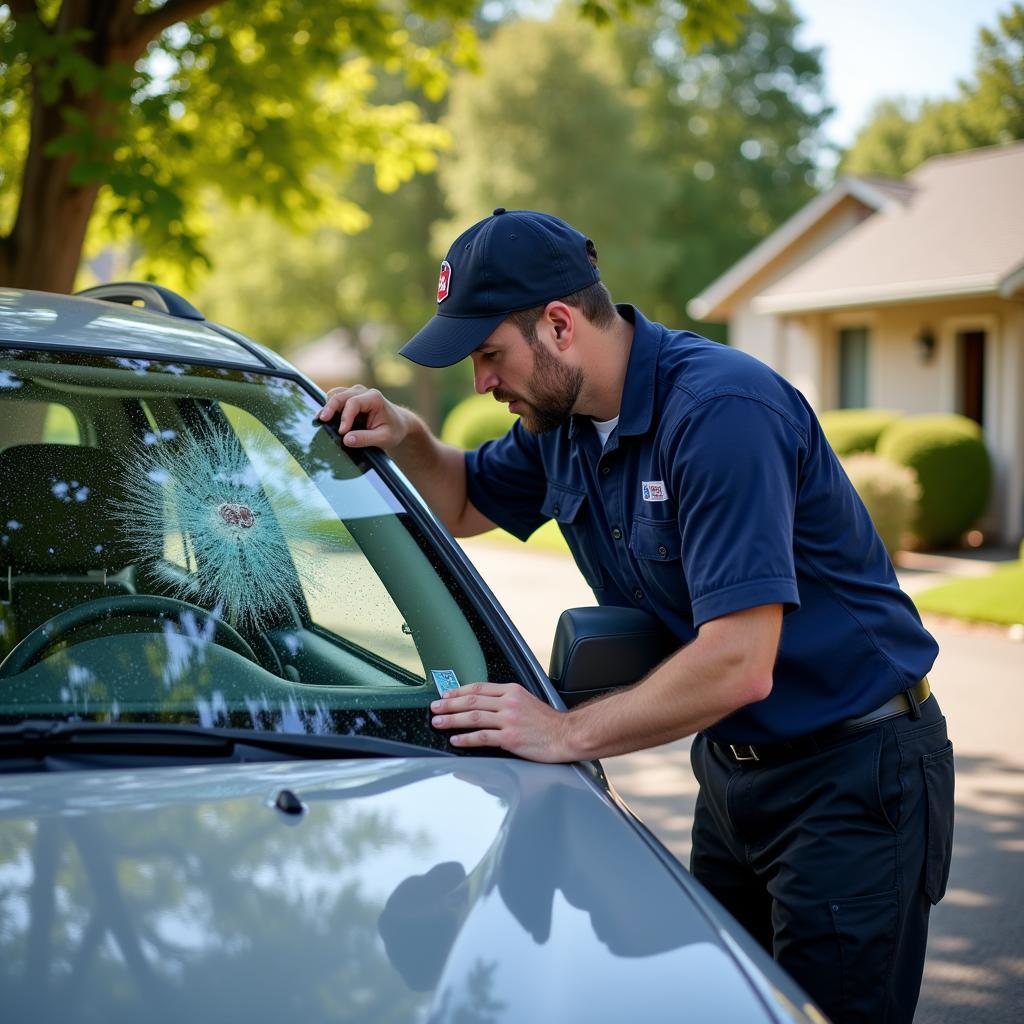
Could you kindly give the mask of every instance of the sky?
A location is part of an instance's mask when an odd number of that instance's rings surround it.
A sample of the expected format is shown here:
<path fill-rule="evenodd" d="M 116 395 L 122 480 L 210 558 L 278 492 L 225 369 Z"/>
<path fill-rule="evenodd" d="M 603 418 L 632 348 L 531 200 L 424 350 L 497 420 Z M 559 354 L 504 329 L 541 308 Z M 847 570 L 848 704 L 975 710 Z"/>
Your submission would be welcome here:
<path fill-rule="evenodd" d="M 1008 10 L 1013 0 L 812 0 L 793 0 L 793 6 L 805 21 L 798 39 L 804 45 L 822 45 L 827 92 L 836 112 L 826 126 L 826 134 L 836 144 L 847 146 L 867 119 L 872 104 L 882 97 L 943 98 L 954 96 L 958 80 L 972 77 L 979 27 L 996 28 L 998 14 Z"/>

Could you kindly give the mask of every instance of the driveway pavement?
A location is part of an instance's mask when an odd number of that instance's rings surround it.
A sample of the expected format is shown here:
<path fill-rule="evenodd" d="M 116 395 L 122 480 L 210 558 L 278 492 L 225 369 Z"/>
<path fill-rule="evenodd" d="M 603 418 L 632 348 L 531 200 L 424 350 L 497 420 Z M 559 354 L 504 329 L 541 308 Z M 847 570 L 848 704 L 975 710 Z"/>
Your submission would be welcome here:
<path fill-rule="evenodd" d="M 946 715 L 957 755 L 957 821 L 952 871 L 946 897 L 933 913 L 923 991 L 916 1019 L 919 1024 L 1017 1024 L 1024 1019 L 1024 643 L 1012 641 L 1005 631 L 927 620 L 942 650 L 930 679 Z M 562 608 L 593 604 L 593 596 L 568 558 L 489 541 L 466 541 L 464 546 L 543 664 L 547 666 L 555 624 Z M 693 807 L 697 788 L 688 764 L 689 740 L 603 761 L 615 789 L 683 862 L 688 864 Z M 899 570 L 905 589 L 913 593 L 948 576 L 985 571 L 979 567 L 925 561 Z"/>

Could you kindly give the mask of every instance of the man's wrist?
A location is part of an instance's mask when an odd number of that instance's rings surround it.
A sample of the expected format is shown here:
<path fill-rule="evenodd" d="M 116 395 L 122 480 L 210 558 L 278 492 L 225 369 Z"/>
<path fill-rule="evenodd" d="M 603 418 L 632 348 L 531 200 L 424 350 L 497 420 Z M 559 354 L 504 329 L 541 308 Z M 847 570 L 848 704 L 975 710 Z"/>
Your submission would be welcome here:
<path fill-rule="evenodd" d="M 402 448 L 412 454 L 423 447 L 431 435 L 424 421 L 412 411 L 403 407 L 396 406 L 396 413 L 399 421 L 401 439 L 395 448 Z"/>
<path fill-rule="evenodd" d="M 593 743 L 588 740 L 587 735 L 589 724 L 587 710 L 582 708 L 559 714 L 557 743 L 563 755 L 559 761 L 577 761 L 590 760 L 599 756 Z"/>

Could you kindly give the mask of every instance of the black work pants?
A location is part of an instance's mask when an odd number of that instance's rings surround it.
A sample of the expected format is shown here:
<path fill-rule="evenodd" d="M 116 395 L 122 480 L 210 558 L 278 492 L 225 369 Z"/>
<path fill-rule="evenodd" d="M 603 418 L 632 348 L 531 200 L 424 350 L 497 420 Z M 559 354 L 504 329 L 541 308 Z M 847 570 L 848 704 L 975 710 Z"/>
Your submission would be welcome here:
<path fill-rule="evenodd" d="M 700 788 L 695 810 L 691 871 L 836 1023 L 910 1024 L 919 995 L 930 907 L 942 898 L 949 870 L 953 819 L 953 752 L 935 696 L 922 703 L 920 719 L 906 715 L 880 723 L 815 752 L 783 762 L 740 763 L 701 735 L 695 738 L 690 756 Z"/>

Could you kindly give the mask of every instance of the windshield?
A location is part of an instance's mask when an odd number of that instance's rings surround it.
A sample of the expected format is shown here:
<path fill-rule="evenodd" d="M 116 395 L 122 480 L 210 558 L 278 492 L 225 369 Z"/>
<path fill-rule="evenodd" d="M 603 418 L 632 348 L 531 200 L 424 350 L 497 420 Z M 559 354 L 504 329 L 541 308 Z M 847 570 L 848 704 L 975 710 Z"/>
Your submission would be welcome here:
<path fill-rule="evenodd" d="M 357 464 L 316 417 L 320 404 L 293 381 L 272 375 L 135 358 L 7 351 L 0 367 L 0 721 L 8 725 L 29 719 L 176 723 L 306 733 L 379 736 L 444 749 L 447 740 L 429 726 L 429 702 L 438 695 L 436 675 L 463 683 L 514 678 L 493 637 L 443 570 L 396 495 L 367 461 Z"/>

